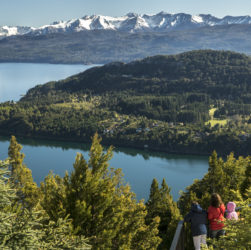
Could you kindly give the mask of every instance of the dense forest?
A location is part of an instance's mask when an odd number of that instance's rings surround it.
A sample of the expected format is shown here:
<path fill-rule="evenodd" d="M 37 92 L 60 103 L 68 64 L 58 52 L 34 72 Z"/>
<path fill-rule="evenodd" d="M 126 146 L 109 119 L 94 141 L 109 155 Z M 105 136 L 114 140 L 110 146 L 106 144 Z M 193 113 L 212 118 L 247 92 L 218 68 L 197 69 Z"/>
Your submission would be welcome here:
<path fill-rule="evenodd" d="M 76 32 L 64 34 L 28 35 L 9 37 L 0 40 L 0 62 L 28 62 L 51 63 L 67 63 L 102 64 L 117 61 L 129 62 L 133 60 L 160 54 L 175 54 L 187 51 L 202 49 L 227 50 L 236 51 L 242 53 L 251 54 L 251 24 L 232 24 L 209 27 L 204 27 L 193 29 L 172 31 L 170 32 L 153 32 L 131 33 L 108 30 L 99 30 Z"/>
<path fill-rule="evenodd" d="M 11 134 L 34 137 L 57 138 L 64 140 L 81 141 L 89 141 L 91 136 L 97 131 L 102 137 L 105 144 L 109 144 L 147 148 L 177 153 L 211 154 L 214 149 L 221 155 L 226 155 L 233 151 L 238 155 L 248 155 L 251 145 L 251 58 L 243 54 L 225 51 L 201 50 L 203 51 L 193 51 L 171 56 L 155 56 L 128 63 L 115 62 L 100 67 L 96 67 L 79 74 L 57 82 L 51 82 L 31 88 L 27 93 L 18 103 L 8 102 L 0 104 L 0 133 L 4 135 Z"/>
<path fill-rule="evenodd" d="M 11 137 L 8 153 L 9 157 L 0 163 L 0 245 L 2 249 L 128 249 L 151 250 L 155 249 L 164 250 L 169 249 L 174 235 L 177 223 L 188 211 L 192 201 L 197 201 L 206 209 L 210 203 L 210 195 L 214 192 L 220 193 L 223 202 L 234 201 L 242 207 L 239 221 L 231 224 L 226 222 L 227 237 L 212 243 L 220 248 L 227 246 L 227 249 L 250 249 L 250 229 L 251 209 L 247 206 L 250 202 L 251 168 L 251 156 L 235 158 L 231 153 L 225 161 L 217 156 L 215 150 L 210 157 L 208 173 L 201 180 L 197 180 L 182 193 L 178 203 L 174 202 L 170 194 L 170 190 L 164 178 L 160 186 L 155 178 L 152 182 L 149 198 L 146 202 L 142 201 L 137 202 L 134 193 L 130 190 L 130 186 L 125 184 L 122 177 L 121 169 L 114 169 L 109 167 L 109 161 L 112 157 L 112 146 L 104 151 L 99 137 L 96 133 L 92 139 L 92 143 L 89 153 L 89 161 L 85 160 L 82 154 L 77 154 L 71 174 L 66 172 L 64 178 L 50 172 L 38 186 L 33 180 L 31 171 L 23 162 L 25 156 L 22 152 L 22 146 L 17 142 L 15 136 Z M 192 237 L 188 228 L 186 226 L 185 249 L 193 249 L 190 244 Z"/>

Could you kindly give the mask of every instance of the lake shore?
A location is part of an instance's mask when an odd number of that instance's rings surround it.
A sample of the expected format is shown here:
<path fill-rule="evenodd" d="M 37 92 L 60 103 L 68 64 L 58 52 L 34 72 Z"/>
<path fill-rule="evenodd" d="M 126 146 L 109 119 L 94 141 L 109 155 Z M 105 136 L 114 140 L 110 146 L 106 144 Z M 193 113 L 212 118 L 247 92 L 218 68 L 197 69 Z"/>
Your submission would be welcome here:
<path fill-rule="evenodd" d="M 203 153 L 196 151 L 175 151 L 167 150 L 163 147 L 161 145 L 156 147 L 149 147 L 151 146 L 146 147 L 135 143 L 129 144 L 122 143 L 118 141 L 112 140 L 108 140 L 100 135 L 102 139 L 102 145 L 108 148 L 109 146 L 126 148 L 131 149 L 136 149 L 141 150 L 147 152 L 153 151 L 156 152 L 160 152 L 169 154 L 180 155 L 203 156 L 210 156 L 210 154 L 208 153 Z M 16 136 L 25 139 L 35 139 L 51 141 L 67 142 L 76 143 L 84 143 L 91 144 L 91 137 L 89 140 L 81 138 L 82 139 L 73 138 L 75 139 L 62 137 L 54 136 L 43 136 L 34 134 L 32 135 L 17 134 L 14 135 Z M 4 136 L 9 137 L 13 135 L 13 133 L 11 133 L 7 134 L 0 130 L 0 136 Z"/>

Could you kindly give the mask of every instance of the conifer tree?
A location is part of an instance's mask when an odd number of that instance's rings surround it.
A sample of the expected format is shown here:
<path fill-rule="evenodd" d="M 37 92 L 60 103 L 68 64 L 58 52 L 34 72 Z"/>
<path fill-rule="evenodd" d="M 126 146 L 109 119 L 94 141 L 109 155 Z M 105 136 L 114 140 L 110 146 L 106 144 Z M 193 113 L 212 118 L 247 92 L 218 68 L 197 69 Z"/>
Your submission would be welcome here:
<path fill-rule="evenodd" d="M 224 187 L 221 192 L 222 192 L 222 196 L 226 203 L 227 202 L 232 200 L 236 200 L 236 201 L 240 200 L 239 192 L 241 191 L 241 186 L 245 178 L 245 172 L 248 167 L 249 161 L 249 157 L 243 158 L 245 157 L 240 156 L 237 158 L 235 158 L 233 153 L 230 153 L 223 165 L 223 170 L 225 174 Z M 237 193 L 233 191 L 238 191 Z"/>
<path fill-rule="evenodd" d="M 177 203 L 173 201 L 173 198 L 171 194 L 170 195 L 171 188 L 169 188 L 165 180 L 166 179 L 163 179 L 160 190 L 162 197 L 162 199 L 165 205 L 165 209 L 167 212 L 168 213 L 164 213 L 162 218 L 164 218 L 163 222 L 164 221 L 167 221 L 167 235 L 170 236 L 166 238 L 169 243 L 168 238 L 171 236 L 172 239 L 176 228 L 178 220 L 181 219 L 180 212 L 177 206 Z"/>
<path fill-rule="evenodd" d="M 60 219 L 55 222 L 50 220 L 44 211 L 39 211 L 32 208 L 28 210 L 25 208 L 17 204 L 13 207 L 13 201 L 15 201 L 17 191 L 12 182 L 8 181 L 10 172 L 8 170 L 8 162 L 0 162 L 0 248 L 3 249 L 73 249 L 90 249 L 86 239 L 84 236 L 76 236 L 72 234 L 72 227 L 71 222 L 67 219 Z"/>
<path fill-rule="evenodd" d="M 158 216 L 160 218 L 159 231 L 159 235 L 162 239 L 162 242 L 158 248 L 159 249 L 167 249 L 170 247 L 173 236 L 178 222 L 180 218 L 180 213 L 178 208 L 176 202 L 174 202 L 171 193 L 170 195 L 170 190 L 164 178 L 160 188 L 156 179 L 154 178 L 151 186 L 149 199 L 146 204 L 148 212 L 147 219 L 146 221 L 149 222 Z"/>
<path fill-rule="evenodd" d="M 223 170 L 223 166 L 224 162 L 223 162 L 222 158 L 218 158 L 216 151 L 213 151 L 212 155 L 209 158 L 208 178 L 209 184 L 209 192 L 212 193 L 221 193 L 221 192 L 224 187 L 225 181 L 224 182 L 225 176 L 225 174 Z"/>
<path fill-rule="evenodd" d="M 60 218 L 65 218 L 67 215 L 65 208 L 65 199 L 66 201 L 65 195 L 66 197 L 65 190 L 65 186 L 61 177 L 50 172 L 48 176 L 45 177 L 44 182 L 41 182 L 40 188 L 42 195 L 43 193 L 43 197 L 40 202 L 40 203 L 44 210 L 45 210 L 52 220 L 56 221 Z"/>
<path fill-rule="evenodd" d="M 151 185 L 149 198 L 146 204 L 148 213 L 147 216 L 147 222 L 150 223 L 150 221 L 161 213 L 161 205 L 162 207 L 161 200 L 161 196 L 159 188 L 159 184 L 157 180 L 157 179 L 154 178 Z"/>
<path fill-rule="evenodd" d="M 38 203 L 40 195 L 39 190 L 36 184 L 33 180 L 32 174 L 30 169 L 27 168 L 23 162 L 25 156 L 21 151 L 22 147 L 17 141 L 15 137 L 16 136 L 12 136 L 10 142 L 9 148 L 8 149 L 8 153 L 10 161 L 11 176 L 10 180 L 13 184 L 14 186 L 17 190 L 18 201 L 22 203 L 24 207 L 29 208 L 33 207 Z"/>
<path fill-rule="evenodd" d="M 209 159 L 209 170 L 203 179 L 203 181 L 200 186 L 201 192 L 204 191 L 200 197 L 205 196 L 203 197 L 208 197 L 214 192 L 219 193 L 223 201 L 226 202 L 230 200 L 239 200 L 239 196 L 235 196 L 236 192 L 231 192 L 231 190 L 240 190 L 241 184 L 243 183 L 245 176 L 245 170 L 247 169 L 249 162 L 249 157 L 244 158 L 240 156 L 237 160 L 232 152 L 228 157 L 224 163 L 223 158 L 217 158 L 217 153 L 214 151 L 212 155 Z M 205 186 L 208 185 L 209 189 Z M 205 203 L 204 199 L 202 202 Z"/>
<path fill-rule="evenodd" d="M 249 157 L 249 162 L 247 167 L 245 171 L 244 180 L 242 184 L 241 185 L 240 190 L 243 197 L 244 198 L 251 198 L 249 197 L 248 196 L 248 190 L 250 190 L 251 186 L 251 157 Z"/>
<path fill-rule="evenodd" d="M 135 194 L 131 192 L 129 186 L 123 184 L 121 169 L 117 169 L 109 168 L 109 161 L 112 156 L 112 146 L 105 153 L 100 143 L 101 140 L 96 133 L 93 138 L 92 145 L 90 149 L 88 163 L 84 158 L 82 154 L 77 154 L 73 170 L 71 174 L 66 173 L 63 182 L 63 187 L 60 177 L 49 176 L 41 187 L 46 201 L 41 202 L 46 211 L 55 219 L 55 214 L 52 210 L 57 206 L 61 212 L 61 216 L 69 215 L 72 220 L 75 232 L 80 235 L 85 235 L 91 239 L 91 244 L 96 249 L 156 249 L 161 240 L 157 235 L 159 222 L 157 218 L 148 225 L 145 224 L 145 218 L 147 213 L 145 205 L 141 202 L 137 203 L 135 198 Z"/>
<path fill-rule="evenodd" d="M 7 161 L 1 161 L 0 159 L 0 212 L 1 212 L 6 209 L 7 211 L 11 204 L 11 200 L 15 198 L 15 191 L 12 187 L 11 189 L 10 183 L 8 183 L 8 178 L 9 172 L 8 168 L 9 162 Z"/>
<path fill-rule="evenodd" d="M 11 163 L 11 178 L 15 180 L 12 181 L 14 182 L 18 181 L 18 175 L 17 177 L 18 170 L 23 163 L 23 161 L 25 156 L 22 152 L 21 154 L 22 147 L 17 141 L 15 136 L 11 136 L 10 144 L 8 150 L 8 156 L 10 157 Z"/>
<path fill-rule="evenodd" d="M 182 214 L 186 214 L 189 210 L 190 206 L 192 200 L 197 200 L 204 209 L 207 209 L 210 204 L 210 197 L 213 192 L 219 193 L 224 203 L 225 203 L 231 200 L 240 200 L 240 196 L 236 194 L 239 192 L 231 192 L 233 191 L 237 191 L 241 192 L 241 187 L 245 180 L 245 172 L 248 167 L 250 163 L 250 157 L 240 157 L 236 159 L 232 152 L 227 158 L 225 162 L 222 158 L 218 158 L 217 154 L 215 150 L 209 158 L 209 166 L 208 173 L 206 173 L 202 180 L 195 180 L 193 184 L 186 188 L 186 191 L 182 193 L 179 202 L 179 206 L 182 210 Z"/>

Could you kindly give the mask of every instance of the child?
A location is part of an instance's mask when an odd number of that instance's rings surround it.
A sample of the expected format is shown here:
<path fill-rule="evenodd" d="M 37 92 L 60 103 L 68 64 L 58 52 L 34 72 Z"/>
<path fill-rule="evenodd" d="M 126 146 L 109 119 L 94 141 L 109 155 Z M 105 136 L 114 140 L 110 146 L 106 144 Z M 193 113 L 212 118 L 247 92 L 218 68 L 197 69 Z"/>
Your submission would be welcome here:
<path fill-rule="evenodd" d="M 235 211 L 236 205 L 234 202 L 228 202 L 227 207 L 227 214 L 226 218 L 231 220 L 233 219 L 238 220 L 238 215 Z"/>
<path fill-rule="evenodd" d="M 191 228 L 193 239 L 195 250 L 200 250 L 201 248 L 201 244 L 202 244 L 207 248 L 206 240 L 207 230 L 206 223 L 207 225 L 207 212 L 201 208 L 199 204 L 197 202 L 193 202 L 191 206 L 191 209 L 189 213 L 185 216 L 184 221 L 186 222 L 190 222 L 191 224 Z"/>

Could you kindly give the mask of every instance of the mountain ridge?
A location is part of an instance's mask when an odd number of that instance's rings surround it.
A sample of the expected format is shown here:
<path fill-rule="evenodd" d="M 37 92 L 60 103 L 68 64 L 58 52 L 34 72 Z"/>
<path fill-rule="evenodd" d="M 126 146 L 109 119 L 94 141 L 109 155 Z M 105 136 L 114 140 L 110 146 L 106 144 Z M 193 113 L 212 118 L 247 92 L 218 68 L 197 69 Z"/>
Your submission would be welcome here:
<path fill-rule="evenodd" d="M 193 15 L 184 13 L 170 14 L 163 11 L 153 15 L 147 14 L 128 13 L 124 16 L 119 17 L 115 17 L 100 15 L 85 15 L 84 17 L 67 21 L 56 21 L 51 24 L 42 26 L 37 28 L 21 26 L 0 26 L 0 38 L 11 36 L 30 34 L 31 35 L 43 35 L 53 33 L 58 33 L 77 32 L 87 30 L 112 30 L 132 33 L 143 32 L 167 32 L 177 30 L 183 30 L 203 27 L 234 24 L 251 24 L 251 16 L 248 15 L 244 16 L 226 16 L 222 18 L 218 18 L 210 14 L 205 14 Z"/>
<path fill-rule="evenodd" d="M 222 25 L 210 27 L 201 27 L 196 29 L 186 30 L 180 30 L 169 32 L 147 32 L 129 33 L 111 30 L 100 30 L 84 31 L 73 33 L 57 33 L 35 36 L 26 35 L 20 36 L 13 36 L 0 39 L 0 62 L 24 62 L 47 63 L 67 63 L 74 64 L 78 63 L 91 64 L 103 64 L 115 61 L 119 61 L 128 62 L 150 56 L 162 54 L 175 54 L 187 51 L 202 49 L 225 50 L 234 51 L 251 55 L 251 25 L 245 24 L 233 24 L 231 25 Z"/>

